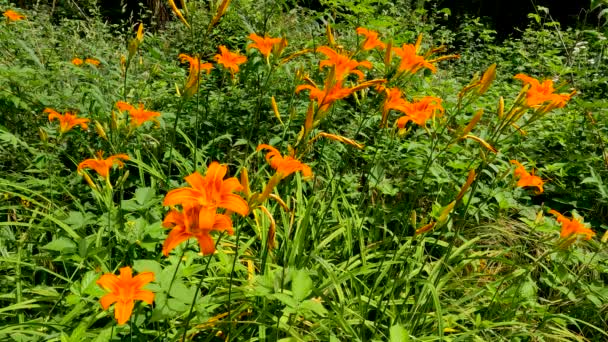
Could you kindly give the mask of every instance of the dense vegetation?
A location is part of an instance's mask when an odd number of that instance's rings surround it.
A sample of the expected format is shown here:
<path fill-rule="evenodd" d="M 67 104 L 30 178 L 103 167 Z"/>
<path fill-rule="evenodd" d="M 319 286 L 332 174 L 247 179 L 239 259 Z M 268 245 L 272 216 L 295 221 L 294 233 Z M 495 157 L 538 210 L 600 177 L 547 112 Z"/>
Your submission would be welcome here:
<path fill-rule="evenodd" d="M 529 15 L 529 25 L 520 35 L 497 41 L 495 31 L 478 18 L 466 17 L 456 29 L 445 26 L 451 11 L 431 6 L 410 8 L 410 1 L 322 1 L 324 8 L 315 10 L 286 1 L 167 1 L 171 20 L 154 27 L 155 17 L 141 12 L 140 22 L 108 23 L 94 0 L 72 17 L 70 2 L 21 8 L 0 0 L 0 183 L 0 339 L 22 341 L 212 341 L 223 340 L 316 341 L 603 341 L 608 339 L 608 250 L 608 188 L 602 181 L 608 176 L 607 125 L 608 62 L 604 2 L 591 4 L 601 14 L 598 26 L 586 21 L 575 28 L 561 27 L 543 6 Z"/>

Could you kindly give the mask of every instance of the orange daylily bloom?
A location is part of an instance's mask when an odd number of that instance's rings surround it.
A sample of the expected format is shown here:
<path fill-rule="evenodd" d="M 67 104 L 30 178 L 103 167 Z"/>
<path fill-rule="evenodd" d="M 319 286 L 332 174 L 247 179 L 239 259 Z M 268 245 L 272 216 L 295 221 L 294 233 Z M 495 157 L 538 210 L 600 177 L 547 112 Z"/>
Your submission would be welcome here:
<path fill-rule="evenodd" d="M 353 93 L 353 88 L 342 88 L 342 82 L 337 82 L 332 85 L 328 87 L 326 83 L 325 89 L 320 89 L 312 85 L 300 85 L 295 89 L 296 93 L 306 89 L 310 91 L 310 99 L 317 101 L 319 108 L 321 112 L 325 111 L 336 101 L 347 97 Z"/>
<path fill-rule="evenodd" d="M 385 126 L 388 119 L 388 114 L 391 109 L 396 109 L 404 112 L 404 107 L 408 102 L 402 98 L 402 94 L 400 89 L 396 88 L 383 88 L 382 90 L 386 93 L 386 97 L 383 103 L 382 113 L 382 117 L 381 126 Z"/>
<path fill-rule="evenodd" d="M 191 95 L 197 90 L 200 79 L 199 80 L 201 70 L 206 71 L 208 75 L 213 67 L 211 63 L 201 63 L 199 57 L 194 57 L 184 54 L 179 54 L 179 59 L 183 62 L 188 62 L 190 67 L 189 68 L 189 75 L 184 89 L 187 94 Z"/>
<path fill-rule="evenodd" d="M 208 212 L 205 208 L 199 205 L 185 208 L 183 213 L 172 209 L 163 220 L 163 226 L 167 228 L 172 228 L 163 245 L 162 253 L 167 257 L 169 252 L 182 242 L 195 237 L 199 242 L 200 252 L 204 255 L 212 254 L 215 250 L 215 245 L 213 240 L 210 235 L 210 231 L 227 231 L 229 235 L 233 235 L 232 222 L 228 215 Z"/>
<path fill-rule="evenodd" d="M 81 66 L 84 62 L 81 58 L 75 58 L 73 59 L 72 59 L 71 63 L 77 66 Z"/>
<path fill-rule="evenodd" d="M 67 132 L 76 126 L 80 126 L 82 129 L 87 130 L 89 125 L 87 124 L 90 120 L 86 118 L 79 118 L 75 115 L 69 112 L 67 112 L 63 115 L 50 108 L 46 108 L 42 113 L 49 113 L 48 116 L 49 121 L 59 120 L 60 124 L 60 133 L 62 134 Z"/>
<path fill-rule="evenodd" d="M 406 114 L 406 115 L 398 119 L 396 123 L 399 128 L 403 129 L 408 122 L 412 121 L 420 126 L 424 126 L 427 120 L 428 120 L 435 116 L 443 114 L 444 110 L 441 104 L 442 100 L 439 98 L 430 96 L 426 96 L 421 99 L 412 103 L 405 101 L 404 104 L 394 107 L 394 109 L 401 111 Z"/>
<path fill-rule="evenodd" d="M 570 99 L 574 92 L 569 94 L 561 93 L 563 94 L 556 94 L 553 85 L 553 81 L 549 79 L 544 80 L 542 83 L 532 77 L 522 74 L 518 74 L 513 77 L 524 82 L 524 85 L 531 85 L 526 94 L 526 106 L 533 108 L 537 107 L 549 101 L 549 106 L 553 108 L 563 108 Z"/>
<path fill-rule="evenodd" d="M 517 186 L 520 187 L 537 187 L 538 190 L 537 193 L 543 193 L 543 185 L 544 183 L 540 177 L 534 175 L 527 172 L 522 164 L 515 160 L 510 160 L 511 163 L 517 166 L 514 172 L 514 177 L 518 179 Z"/>
<path fill-rule="evenodd" d="M 285 178 L 294 172 L 301 171 L 304 178 L 308 178 L 312 176 L 311 168 L 307 165 L 296 159 L 291 155 L 283 157 L 277 149 L 269 145 L 265 144 L 260 144 L 256 150 L 259 151 L 264 149 L 269 150 L 265 157 L 266 160 L 276 172 L 281 174 L 281 178 Z"/>
<path fill-rule="evenodd" d="M 148 121 L 154 121 L 159 126 L 159 121 L 155 117 L 160 117 L 161 113 L 157 112 L 144 110 L 144 104 L 140 103 L 137 108 L 128 103 L 122 101 L 118 101 L 116 105 L 120 111 L 128 111 L 131 118 L 131 125 L 138 127 Z"/>
<path fill-rule="evenodd" d="M 7 20 L 12 21 L 17 21 L 25 19 L 25 16 L 15 11 L 11 10 L 8 10 L 3 13 L 3 16 L 7 18 Z"/>
<path fill-rule="evenodd" d="M 119 154 L 111 156 L 106 159 L 103 159 L 103 151 L 98 151 L 95 159 L 87 159 L 80 163 L 77 168 L 78 174 L 84 169 L 92 169 L 96 171 L 102 178 L 107 179 L 111 167 L 116 164 L 121 169 L 124 165 L 122 160 L 126 161 L 129 160 L 129 156 L 125 154 Z"/>
<path fill-rule="evenodd" d="M 99 66 L 100 65 L 100 61 L 96 59 L 92 58 L 87 58 L 83 61 L 86 63 L 91 64 L 95 66 Z"/>
<path fill-rule="evenodd" d="M 209 166 L 206 174 L 203 178 L 197 171 L 185 178 L 186 182 L 192 187 L 187 187 L 175 189 L 167 193 L 164 200 L 163 205 L 167 206 L 180 205 L 186 209 L 196 206 L 201 206 L 200 211 L 199 220 L 210 220 L 207 222 L 199 222 L 200 227 L 210 227 L 214 226 L 208 222 L 215 218 L 217 208 L 223 208 L 244 216 L 248 215 L 249 209 L 247 202 L 240 196 L 233 193 L 244 190 L 238 179 L 234 177 L 226 179 L 224 177 L 227 171 L 227 165 L 221 165 L 217 162 L 212 162 Z"/>
<path fill-rule="evenodd" d="M 585 240 L 589 240 L 596 235 L 592 230 L 584 225 L 584 224 L 573 217 L 571 220 L 565 217 L 561 214 L 555 210 L 550 210 L 548 213 L 555 215 L 557 220 L 562 226 L 560 237 L 563 238 L 567 238 L 571 236 L 577 234 L 585 235 Z"/>
<path fill-rule="evenodd" d="M 286 39 L 283 43 L 281 38 L 271 38 L 267 36 L 261 37 L 254 33 L 252 33 L 247 37 L 255 42 L 248 45 L 247 48 L 254 48 L 259 50 L 264 57 L 268 58 L 273 48 L 279 44 L 284 43 L 286 46 Z"/>
<path fill-rule="evenodd" d="M 140 300 L 150 305 L 153 303 L 155 295 L 152 291 L 143 289 L 144 286 L 154 280 L 155 277 L 153 272 L 143 272 L 133 277 L 131 266 L 120 268 L 120 276 L 109 273 L 102 275 L 96 283 L 105 290 L 111 292 L 101 297 L 100 302 L 103 309 L 106 310 L 115 302 L 115 317 L 119 325 L 125 324 L 129 319 L 132 313 L 134 306 L 134 300 Z"/>
<path fill-rule="evenodd" d="M 310 90 L 310 99 L 318 102 L 319 112 L 324 112 L 336 101 L 347 97 L 357 91 L 386 82 L 384 79 L 377 79 L 364 82 L 357 85 L 351 88 L 343 88 L 341 81 L 331 83 L 331 78 L 325 81 L 325 88 L 321 89 L 311 81 L 307 84 L 297 86 L 294 92 L 298 93 L 303 90 Z"/>
<path fill-rule="evenodd" d="M 417 55 L 417 47 L 413 44 L 403 44 L 402 48 L 397 47 L 393 48 L 394 53 L 401 58 L 400 65 L 399 63 L 398 71 L 407 72 L 413 74 L 422 68 L 428 68 L 432 73 L 436 72 L 436 67 L 424 58 L 423 56 Z"/>
<path fill-rule="evenodd" d="M 326 55 L 328 59 L 320 62 L 319 67 L 322 68 L 326 66 L 335 68 L 335 80 L 340 81 L 350 74 L 356 74 L 361 81 L 365 76 L 360 70 L 356 70 L 357 67 L 364 67 L 370 69 L 372 68 L 372 64 L 368 61 L 363 61 L 359 62 L 350 58 L 350 57 L 340 54 L 334 50 L 326 46 L 320 46 L 316 51 Z"/>
<path fill-rule="evenodd" d="M 243 56 L 235 52 L 231 52 L 223 45 L 218 46 L 220 50 L 220 54 L 216 54 L 214 57 L 218 64 L 222 64 L 226 68 L 230 70 L 232 74 L 233 74 L 239 71 L 239 65 L 246 62 L 247 58 L 246 56 Z"/>
<path fill-rule="evenodd" d="M 362 46 L 363 50 L 370 50 L 379 47 L 381 51 L 382 50 L 385 49 L 386 45 L 378 39 L 378 33 L 374 31 L 372 31 L 362 27 L 360 27 L 356 29 L 357 34 L 365 36 L 365 39 Z"/>

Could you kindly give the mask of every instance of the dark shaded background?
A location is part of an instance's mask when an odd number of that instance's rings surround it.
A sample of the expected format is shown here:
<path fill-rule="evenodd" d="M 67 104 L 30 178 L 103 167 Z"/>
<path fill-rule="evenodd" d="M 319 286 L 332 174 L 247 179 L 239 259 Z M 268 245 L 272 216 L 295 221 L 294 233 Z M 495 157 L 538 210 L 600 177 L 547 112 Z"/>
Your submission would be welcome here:
<path fill-rule="evenodd" d="M 547 7 L 552 18 L 560 23 L 563 27 L 580 25 L 585 24 L 585 19 L 588 14 L 590 4 L 590 0 L 575 0 L 567 1 L 545 0 L 441 0 L 436 2 L 439 8 L 448 7 L 452 12 L 452 17 L 450 20 L 450 26 L 457 26 L 465 15 L 469 15 L 475 17 L 487 17 L 490 23 L 497 32 L 498 38 L 504 38 L 510 35 L 517 35 L 519 31 L 525 28 L 529 22 L 528 13 L 536 13 L 536 6 L 542 6 Z M 587 24 L 594 25 L 595 15 L 591 15 Z M 542 17 L 546 14 L 540 11 L 538 14 Z"/>
<path fill-rule="evenodd" d="M 436 0 L 424 2 L 427 8 L 449 8 L 453 14 L 448 18 L 448 26 L 453 29 L 457 29 L 465 16 L 484 18 L 484 21 L 497 31 L 497 38 L 501 39 L 513 35 L 517 36 L 529 23 L 528 13 L 535 13 L 537 6 L 547 7 L 552 18 L 560 22 L 563 27 L 588 24 L 594 27 L 597 23 L 597 14 L 589 14 L 590 0 L 572 0 L 568 1 L 548 0 Z M 97 0 L 104 18 L 110 22 L 117 23 L 127 21 L 138 22 L 139 14 L 147 10 L 151 12 L 155 19 L 156 23 L 161 25 L 172 17 L 166 0 Z M 75 17 L 81 16 L 80 9 L 87 13 L 92 0 L 45 0 L 41 1 L 25 0 L 17 0 L 17 5 L 21 7 L 28 7 L 37 2 L 46 3 L 50 6 L 54 3 L 54 15 L 60 16 Z M 319 0 L 294 0 L 285 2 L 319 11 L 325 11 Z M 417 1 L 412 0 L 410 5 L 415 6 Z M 538 13 L 543 17 L 545 13 Z M 179 7 L 180 1 L 176 1 Z"/>

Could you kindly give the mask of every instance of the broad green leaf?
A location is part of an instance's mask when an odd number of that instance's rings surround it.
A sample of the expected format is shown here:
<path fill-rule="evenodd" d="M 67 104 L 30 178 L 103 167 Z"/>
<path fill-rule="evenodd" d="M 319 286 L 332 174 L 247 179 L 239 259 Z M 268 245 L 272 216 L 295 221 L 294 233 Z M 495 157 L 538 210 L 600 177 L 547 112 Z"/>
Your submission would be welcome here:
<path fill-rule="evenodd" d="M 294 298 L 298 301 L 302 301 L 308 297 L 312 290 L 313 283 L 311 278 L 305 270 L 295 270 L 292 280 L 292 290 Z"/>
<path fill-rule="evenodd" d="M 170 296 L 176 299 L 185 304 L 191 304 L 195 291 L 195 287 L 191 287 L 190 289 L 184 284 L 180 281 L 176 280 L 173 284 L 170 291 Z"/>
<path fill-rule="evenodd" d="M 73 241 L 66 237 L 59 237 L 41 248 L 59 252 L 66 254 L 75 252 L 78 245 Z"/>
<path fill-rule="evenodd" d="M 408 332 L 405 328 L 398 324 L 397 325 L 393 325 L 390 329 L 390 342 L 405 342 L 409 341 L 409 336 Z"/>
<path fill-rule="evenodd" d="M 146 272 L 153 272 L 155 276 L 155 280 L 158 280 L 158 278 L 162 271 L 162 267 L 158 262 L 154 260 L 144 259 L 139 259 L 134 261 L 133 265 L 133 269 L 139 273 Z"/>
<path fill-rule="evenodd" d="M 148 187 L 144 187 L 146 188 L 137 188 L 135 192 L 135 198 L 138 204 L 143 205 L 147 203 L 149 201 L 153 199 L 155 194 L 153 189 Z"/>

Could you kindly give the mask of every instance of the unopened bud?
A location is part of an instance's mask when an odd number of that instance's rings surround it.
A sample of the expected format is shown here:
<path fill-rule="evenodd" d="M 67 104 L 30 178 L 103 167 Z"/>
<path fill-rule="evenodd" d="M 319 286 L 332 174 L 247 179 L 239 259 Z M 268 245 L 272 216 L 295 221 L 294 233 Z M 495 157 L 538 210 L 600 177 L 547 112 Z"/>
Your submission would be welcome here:
<path fill-rule="evenodd" d="M 39 132 L 38 130 L 39 136 L 41 141 L 45 143 L 48 141 L 48 135 L 45 130 L 41 127 L 39 127 Z"/>
<path fill-rule="evenodd" d="M 122 177 L 117 180 L 115 187 L 117 188 L 121 187 L 126 181 L 129 176 L 129 170 L 126 170 L 126 171 Z"/>
<path fill-rule="evenodd" d="M 85 180 L 88 184 L 93 190 L 98 190 L 97 186 L 95 184 L 88 174 L 89 173 L 83 172 L 82 174 Z"/>
<path fill-rule="evenodd" d="M 103 139 L 107 141 L 108 139 L 105 131 L 102 125 L 99 121 L 95 120 L 95 129 L 98 135 Z"/>

